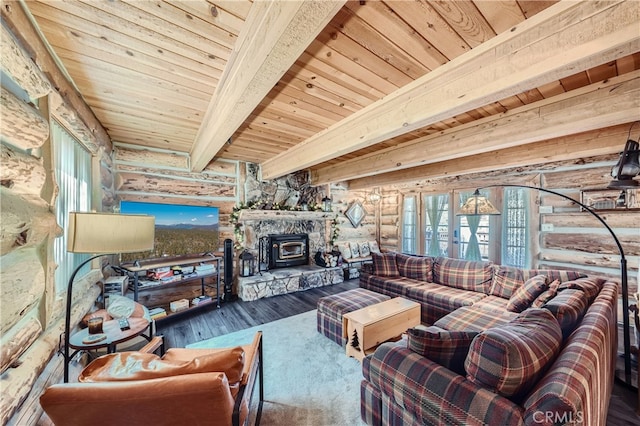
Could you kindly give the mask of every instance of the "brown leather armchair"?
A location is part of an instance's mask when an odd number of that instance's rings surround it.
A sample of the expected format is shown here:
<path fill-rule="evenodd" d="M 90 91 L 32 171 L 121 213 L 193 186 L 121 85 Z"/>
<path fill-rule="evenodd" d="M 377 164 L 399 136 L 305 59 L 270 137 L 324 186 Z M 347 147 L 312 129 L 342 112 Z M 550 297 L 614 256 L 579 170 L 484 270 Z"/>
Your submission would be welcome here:
<path fill-rule="evenodd" d="M 41 405 L 48 416 L 57 426 L 72 425 L 174 425 L 178 424 L 201 425 L 246 425 L 250 419 L 249 411 L 253 392 L 257 381 L 259 396 L 254 424 L 259 424 L 263 400 L 262 347 L 262 332 L 257 332 L 251 345 L 220 349 L 193 349 L 171 348 L 161 357 L 151 353 L 162 345 L 161 337 L 156 337 L 138 352 L 123 352 L 106 355 L 98 358 L 87 365 L 80 375 L 78 383 L 55 384 L 46 389 L 40 398 Z"/>

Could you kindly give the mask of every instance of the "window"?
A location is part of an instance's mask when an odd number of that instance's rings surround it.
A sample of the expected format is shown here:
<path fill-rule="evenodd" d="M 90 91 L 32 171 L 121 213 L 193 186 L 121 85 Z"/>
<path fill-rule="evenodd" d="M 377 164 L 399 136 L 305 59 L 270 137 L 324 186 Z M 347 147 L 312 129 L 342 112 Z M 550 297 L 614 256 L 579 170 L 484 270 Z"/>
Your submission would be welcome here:
<path fill-rule="evenodd" d="M 403 201 L 402 230 L 402 252 L 409 254 L 417 254 L 417 240 L 416 236 L 417 232 L 417 201 L 415 196 L 406 196 Z"/>
<path fill-rule="evenodd" d="M 506 188 L 504 192 L 504 208 L 502 216 L 503 225 L 502 264 L 521 268 L 528 267 L 530 263 L 528 245 L 529 237 L 528 224 L 528 192 L 523 188 Z"/>
<path fill-rule="evenodd" d="M 68 214 L 72 211 L 91 211 L 91 154 L 59 124 L 53 120 L 51 127 L 51 136 L 56 180 L 59 187 L 59 192 L 55 205 L 57 222 L 64 230 L 68 229 Z M 89 254 L 76 254 L 67 252 L 67 236 L 65 232 L 61 237 L 56 238 L 54 245 L 54 258 L 58 267 L 55 273 L 56 291 L 60 293 L 66 291 L 66 286 L 72 272 L 80 263 L 89 258 Z M 90 265 L 86 265 L 87 273 Z"/>
<path fill-rule="evenodd" d="M 446 193 L 439 195 L 427 195 L 423 197 L 425 214 L 424 239 L 425 254 L 432 256 L 448 256 L 449 236 L 449 197 Z"/>
<path fill-rule="evenodd" d="M 489 216 L 484 215 L 482 216 L 460 216 L 460 250 L 459 257 L 462 259 L 479 261 L 482 260 L 489 260 L 490 229 Z M 464 204 L 469 197 L 473 195 L 472 191 L 465 193 L 460 193 L 460 207 Z M 488 197 L 488 191 L 481 191 L 481 194 Z"/>

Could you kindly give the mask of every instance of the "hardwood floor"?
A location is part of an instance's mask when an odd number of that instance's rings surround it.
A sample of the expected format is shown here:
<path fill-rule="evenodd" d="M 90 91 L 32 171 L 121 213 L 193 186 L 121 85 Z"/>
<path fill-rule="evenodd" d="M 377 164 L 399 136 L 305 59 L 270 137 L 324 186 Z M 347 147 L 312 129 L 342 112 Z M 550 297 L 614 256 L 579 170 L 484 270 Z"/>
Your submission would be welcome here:
<path fill-rule="evenodd" d="M 331 286 L 323 287 L 259 300 L 251 302 L 236 301 L 224 304 L 219 310 L 213 306 L 195 313 L 166 319 L 158 323 L 157 332 L 164 335 L 166 347 L 183 347 L 188 344 L 196 342 L 216 336 L 274 321 L 286 317 L 316 309 L 317 300 L 321 297 L 358 287 L 358 279 Z M 616 382 L 610 404 L 607 421 L 607 426 L 640 426 L 640 418 L 635 412 L 638 406 L 638 392 Z"/>

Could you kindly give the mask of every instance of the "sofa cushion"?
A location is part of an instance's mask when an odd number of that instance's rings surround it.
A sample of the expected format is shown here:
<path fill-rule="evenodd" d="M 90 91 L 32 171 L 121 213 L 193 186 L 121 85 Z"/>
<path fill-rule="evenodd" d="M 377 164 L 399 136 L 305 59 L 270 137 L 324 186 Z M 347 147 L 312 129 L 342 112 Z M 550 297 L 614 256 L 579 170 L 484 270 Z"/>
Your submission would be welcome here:
<path fill-rule="evenodd" d="M 586 294 L 582 290 L 576 289 L 564 289 L 558 292 L 556 296 L 542 306 L 551 312 L 558 322 L 562 330 L 563 336 L 566 339 L 575 328 L 582 318 L 588 307 L 589 302 Z"/>
<path fill-rule="evenodd" d="M 384 277 L 399 277 L 400 275 L 397 267 L 396 260 L 396 253 L 372 253 L 373 267 L 373 274 Z"/>
<path fill-rule="evenodd" d="M 580 278 L 575 280 L 564 282 L 559 285 L 558 291 L 561 291 L 565 289 L 578 289 L 583 291 L 587 297 L 589 303 L 591 303 L 602 289 L 605 279 L 597 277 L 588 277 L 584 278 Z"/>
<path fill-rule="evenodd" d="M 433 326 L 424 329 L 418 328 L 412 328 L 407 331 L 408 339 L 408 348 L 412 351 L 426 357 L 451 370 L 459 374 L 464 375 L 464 362 L 468 353 L 472 340 L 479 333 L 475 331 L 449 331 Z"/>
<path fill-rule="evenodd" d="M 531 278 L 521 285 L 517 287 L 515 291 L 512 294 L 507 305 L 507 310 L 514 312 L 521 312 L 528 308 L 535 299 L 547 289 L 546 275 L 538 275 Z"/>
<path fill-rule="evenodd" d="M 456 288 L 487 294 L 491 285 L 493 274 L 493 267 L 491 263 L 487 262 L 479 262 L 448 258 L 441 257 L 437 257 L 434 262 L 433 278 L 435 283 L 441 284 Z"/>
<path fill-rule="evenodd" d="M 519 268 L 501 265 L 495 265 L 493 280 L 489 294 L 509 299 L 517 287 L 536 275 L 545 275 L 549 283 L 556 279 L 561 282 L 573 280 L 587 276 L 577 271 L 552 270 L 544 270 L 540 269 L 524 270 Z"/>
<path fill-rule="evenodd" d="M 439 319 L 448 314 L 463 306 L 470 306 L 487 296 L 481 293 L 464 290 L 433 283 L 422 283 L 422 285 L 408 287 L 406 290 L 406 297 L 421 304 L 421 322 L 425 324 L 432 324 Z"/>
<path fill-rule="evenodd" d="M 237 389 L 243 373 L 245 353 L 242 347 L 236 347 L 206 353 L 187 361 L 172 361 L 161 359 L 155 354 L 136 352 L 127 352 L 115 353 L 102 356 L 93 361 L 85 367 L 78 378 L 78 382 L 104 382 L 142 380 L 196 373 L 213 372 L 222 372 L 226 375 L 233 394 L 237 393 Z"/>
<path fill-rule="evenodd" d="M 519 315 L 509 323 L 503 326 L 489 329 L 479 334 L 472 342 L 465 364 L 468 379 L 501 395 L 516 401 L 528 393 L 555 358 L 559 351 L 562 343 L 562 333 L 558 323 L 550 312 L 544 309 L 530 308 Z"/>
<path fill-rule="evenodd" d="M 477 306 L 478 301 L 471 306 L 463 306 L 437 320 L 433 325 L 447 330 L 460 330 L 481 332 L 490 328 L 507 324 L 517 316 L 517 313 L 504 310 L 498 312 L 494 310 L 482 309 Z"/>
<path fill-rule="evenodd" d="M 531 304 L 531 307 L 540 308 L 547 302 L 553 298 L 557 294 L 560 283 L 558 280 L 554 280 L 548 285 L 547 289 L 540 294 Z"/>
<path fill-rule="evenodd" d="M 397 253 L 396 256 L 396 263 L 400 276 L 427 282 L 433 282 L 432 265 L 433 267 L 432 257 L 415 256 Z"/>

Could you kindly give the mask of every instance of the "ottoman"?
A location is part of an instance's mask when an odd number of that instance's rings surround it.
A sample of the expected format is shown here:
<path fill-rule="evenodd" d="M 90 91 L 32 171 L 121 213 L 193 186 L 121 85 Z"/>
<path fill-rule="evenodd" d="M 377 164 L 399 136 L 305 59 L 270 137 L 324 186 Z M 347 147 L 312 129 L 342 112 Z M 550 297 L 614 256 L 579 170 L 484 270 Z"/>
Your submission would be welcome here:
<path fill-rule="evenodd" d="M 317 331 L 342 346 L 346 343 L 342 330 L 343 320 L 342 315 L 383 301 L 389 300 L 390 296 L 385 295 L 361 288 L 357 288 L 332 295 L 323 297 L 318 300 L 317 311 Z"/>

